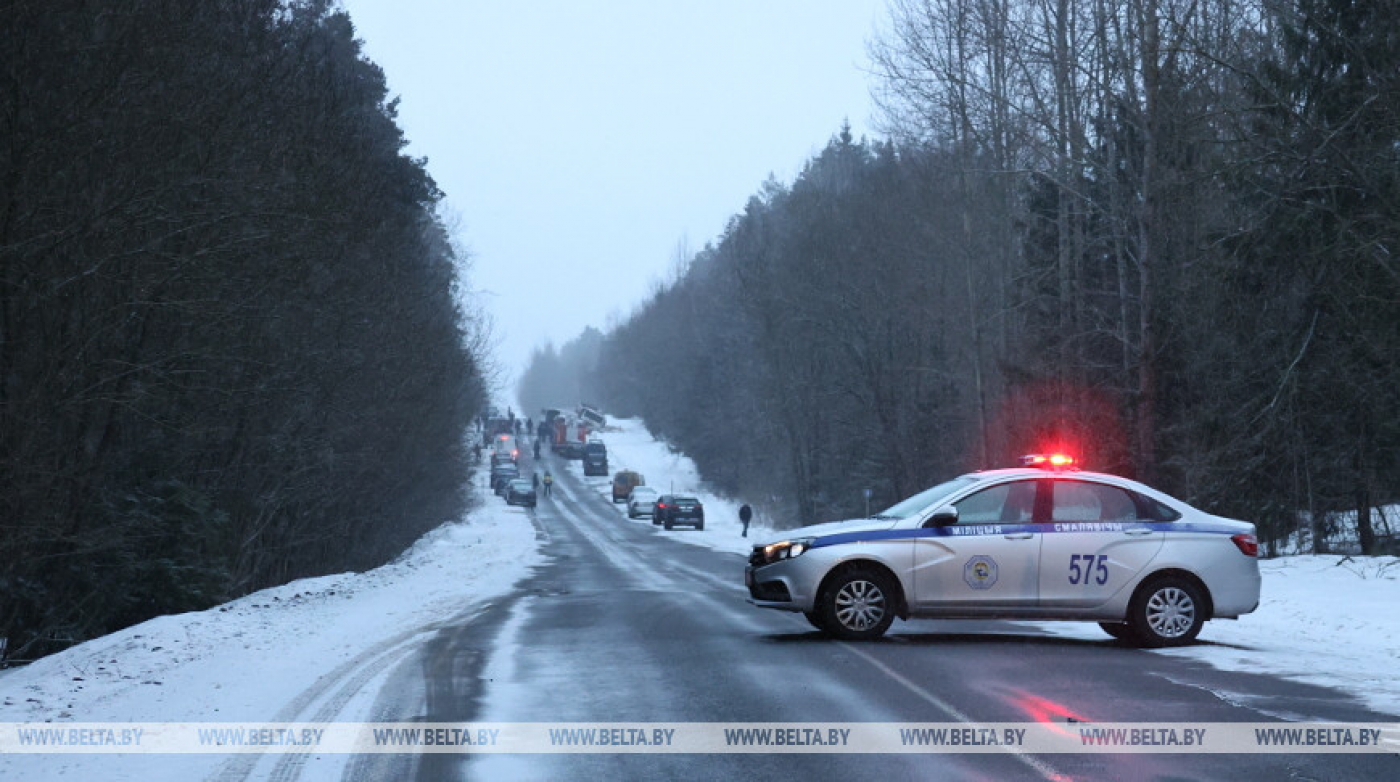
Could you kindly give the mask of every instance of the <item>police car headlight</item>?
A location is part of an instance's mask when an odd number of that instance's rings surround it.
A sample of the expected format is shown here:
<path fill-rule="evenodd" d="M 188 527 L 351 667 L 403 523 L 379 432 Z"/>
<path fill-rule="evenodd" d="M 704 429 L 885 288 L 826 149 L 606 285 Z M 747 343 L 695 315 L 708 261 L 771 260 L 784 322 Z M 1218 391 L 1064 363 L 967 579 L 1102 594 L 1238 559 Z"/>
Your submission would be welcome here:
<path fill-rule="evenodd" d="M 792 540 L 782 541 L 765 546 L 763 550 L 765 564 L 769 564 L 783 560 L 797 557 L 809 550 L 814 538 L 801 538 Z"/>

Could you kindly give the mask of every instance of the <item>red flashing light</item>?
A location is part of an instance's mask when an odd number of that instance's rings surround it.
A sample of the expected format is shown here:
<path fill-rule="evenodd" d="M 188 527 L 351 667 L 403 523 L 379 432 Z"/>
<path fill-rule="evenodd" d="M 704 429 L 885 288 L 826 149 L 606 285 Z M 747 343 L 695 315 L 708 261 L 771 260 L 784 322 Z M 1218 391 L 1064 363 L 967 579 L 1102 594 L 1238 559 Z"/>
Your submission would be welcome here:
<path fill-rule="evenodd" d="M 1071 456 L 1059 453 L 1053 454 L 1034 454 L 1023 456 L 1021 460 L 1022 466 L 1031 467 L 1038 467 L 1056 469 L 1067 469 L 1075 466 L 1076 460 Z"/>

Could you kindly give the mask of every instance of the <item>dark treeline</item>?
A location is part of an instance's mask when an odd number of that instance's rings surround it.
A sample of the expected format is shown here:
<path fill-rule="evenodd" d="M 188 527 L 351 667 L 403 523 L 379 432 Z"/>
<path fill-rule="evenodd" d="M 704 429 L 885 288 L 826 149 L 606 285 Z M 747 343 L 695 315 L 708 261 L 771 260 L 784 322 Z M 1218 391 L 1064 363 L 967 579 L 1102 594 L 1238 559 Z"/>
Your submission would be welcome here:
<path fill-rule="evenodd" d="M 440 196 L 420 161 L 407 158 L 381 71 L 363 57 L 348 19 L 323 2 L 144 0 L 24 0 L 0 3 L 0 374 L 0 630 L 13 657 L 29 657 L 163 613 L 191 610 L 291 578 L 378 565 L 463 508 L 464 424 L 485 399 L 470 317 L 456 305 L 458 259 L 434 210 Z"/>
<path fill-rule="evenodd" d="M 592 348 L 597 360 L 548 355 L 559 366 L 580 365 L 581 392 L 620 415 L 637 415 L 695 459 L 710 480 L 798 521 L 822 520 L 860 513 L 865 486 L 884 504 L 962 469 L 1009 465 L 1022 452 L 1062 447 L 1078 453 L 1089 467 L 1138 477 L 1215 512 L 1256 521 L 1268 543 L 1305 528 L 1320 549 L 1343 514 L 1357 514 L 1361 548 L 1370 553 L 1396 529 L 1370 509 L 1400 500 L 1400 67 L 1400 2 L 1379 0 L 894 0 L 887 34 L 872 44 L 880 100 L 892 141 L 871 143 L 840 133 L 789 186 L 769 182 L 680 276 Z"/>

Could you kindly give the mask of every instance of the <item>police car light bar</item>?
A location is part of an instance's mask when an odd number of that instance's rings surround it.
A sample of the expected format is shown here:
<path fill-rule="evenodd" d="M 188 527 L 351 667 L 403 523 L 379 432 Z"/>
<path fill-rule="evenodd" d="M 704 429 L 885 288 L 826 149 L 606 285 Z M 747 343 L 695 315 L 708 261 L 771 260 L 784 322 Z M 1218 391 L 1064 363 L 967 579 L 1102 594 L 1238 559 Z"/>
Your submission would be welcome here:
<path fill-rule="evenodd" d="M 1071 456 L 1063 454 L 1032 454 L 1021 457 L 1021 465 L 1027 467 L 1037 467 L 1057 469 L 1071 468 L 1076 464 L 1076 460 Z"/>

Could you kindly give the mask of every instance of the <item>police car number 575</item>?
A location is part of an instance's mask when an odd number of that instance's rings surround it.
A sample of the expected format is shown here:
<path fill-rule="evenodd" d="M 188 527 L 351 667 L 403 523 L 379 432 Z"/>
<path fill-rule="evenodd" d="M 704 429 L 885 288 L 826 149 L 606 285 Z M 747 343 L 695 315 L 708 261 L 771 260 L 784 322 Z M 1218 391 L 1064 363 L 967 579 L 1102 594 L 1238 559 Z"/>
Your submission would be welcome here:
<path fill-rule="evenodd" d="M 925 490 L 868 519 L 830 523 L 787 531 L 785 538 L 754 546 L 744 580 L 756 606 L 804 613 L 814 626 L 838 638 L 857 640 L 881 636 L 896 618 L 997 618 L 1097 621 L 1111 636 L 1153 648 L 1192 642 L 1207 619 L 1236 618 L 1257 608 L 1261 589 L 1254 525 L 1211 515 L 1140 483 L 1116 476 L 1078 470 L 1067 455 L 1025 456 L 1022 468 L 971 473 Z"/>

